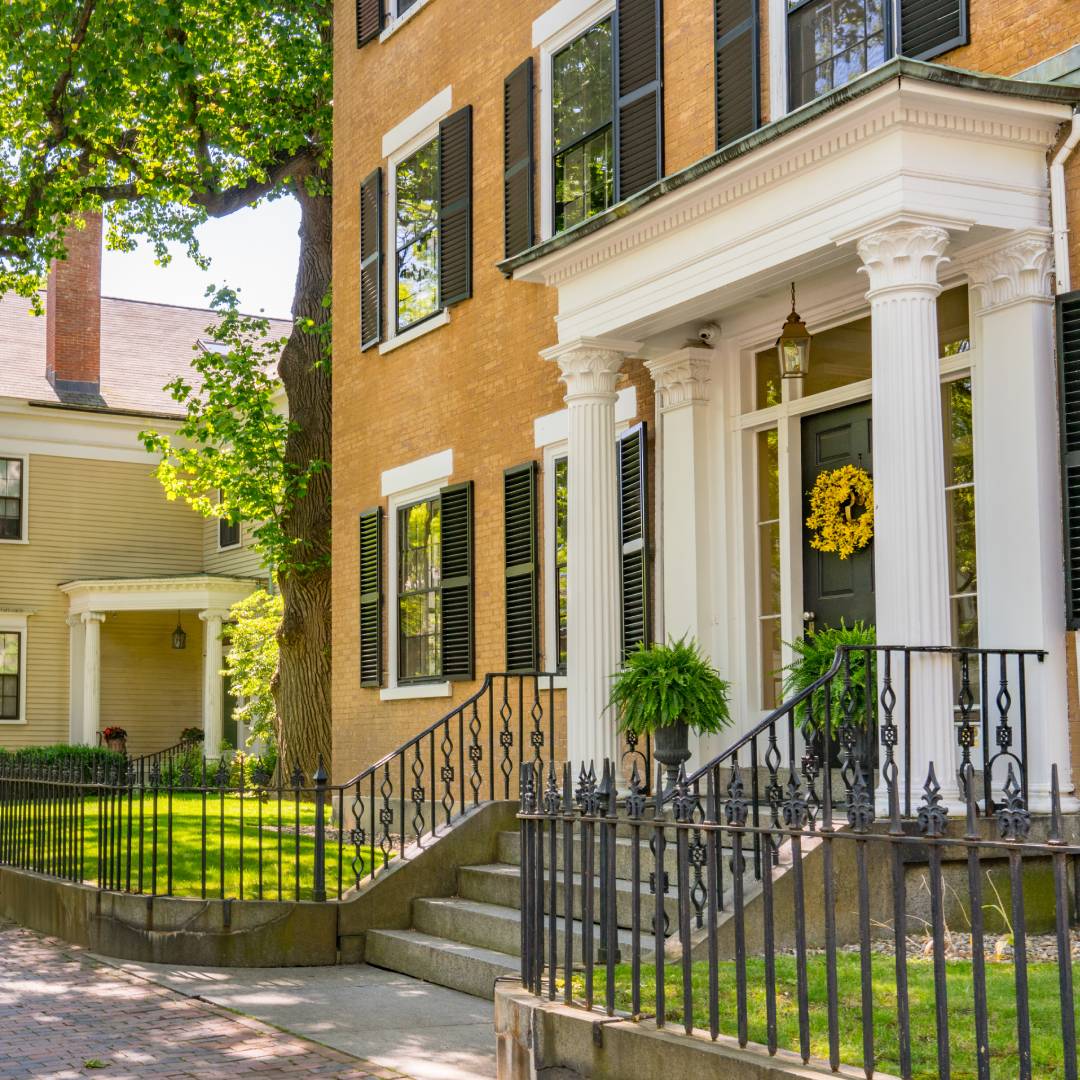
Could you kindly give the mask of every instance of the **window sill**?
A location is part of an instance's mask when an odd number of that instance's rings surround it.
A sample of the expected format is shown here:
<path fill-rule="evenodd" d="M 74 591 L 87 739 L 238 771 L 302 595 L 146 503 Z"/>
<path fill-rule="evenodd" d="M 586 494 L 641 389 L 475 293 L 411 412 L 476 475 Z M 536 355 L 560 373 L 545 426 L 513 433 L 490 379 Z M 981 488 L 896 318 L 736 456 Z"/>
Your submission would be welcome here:
<path fill-rule="evenodd" d="M 447 682 L 434 682 L 432 683 L 420 683 L 389 687 L 380 690 L 380 700 L 387 701 L 451 697 L 451 684 Z"/>
<path fill-rule="evenodd" d="M 17 539 L 7 538 L 0 539 L 0 544 L 23 545 L 30 543 L 28 537 L 27 537 Z"/>
<path fill-rule="evenodd" d="M 24 717 L 17 719 L 0 719 L 0 726 L 25 726 L 27 723 L 27 719 Z"/>
<path fill-rule="evenodd" d="M 450 320 L 449 309 L 444 309 L 415 326 L 398 334 L 379 345 L 380 355 L 388 353 L 432 331 L 448 324 Z"/>
<path fill-rule="evenodd" d="M 381 33 L 379 37 L 380 43 L 385 41 L 410 20 L 421 10 L 426 7 L 430 0 L 419 0 L 404 14 L 394 19 Z"/>

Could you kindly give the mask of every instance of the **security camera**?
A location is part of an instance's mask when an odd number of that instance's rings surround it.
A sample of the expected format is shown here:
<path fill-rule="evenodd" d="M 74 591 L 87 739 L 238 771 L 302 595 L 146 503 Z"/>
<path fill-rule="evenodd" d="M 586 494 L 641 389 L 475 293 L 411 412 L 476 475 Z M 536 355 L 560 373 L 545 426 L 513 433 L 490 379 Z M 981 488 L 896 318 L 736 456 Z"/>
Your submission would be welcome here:
<path fill-rule="evenodd" d="M 700 341 L 709 346 L 714 344 L 720 333 L 720 327 L 714 323 L 709 323 L 701 326 L 697 332 L 697 336 Z"/>

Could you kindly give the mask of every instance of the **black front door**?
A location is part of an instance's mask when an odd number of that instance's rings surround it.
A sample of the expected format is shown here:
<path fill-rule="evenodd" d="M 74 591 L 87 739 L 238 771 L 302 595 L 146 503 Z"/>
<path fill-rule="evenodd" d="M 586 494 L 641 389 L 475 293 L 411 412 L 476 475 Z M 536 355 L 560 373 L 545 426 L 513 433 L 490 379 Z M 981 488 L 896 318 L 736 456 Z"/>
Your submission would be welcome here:
<path fill-rule="evenodd" d="M 875 616 L 873 554 L 872 544 L 842 561 L 836 553 L 822 553 L 811 548 L 804 523 L 804 606 L 807 622 L 820 629 L 839 626 L 842 619 L 849 628 L 858 620 L 873 626 Z M 801 424 L 802 461 L 803 523 L 810 514 L 810 493 L 820 473 L 853 464 L 872 474 L 871 405 L 869 401 L 805 417 Z"/>

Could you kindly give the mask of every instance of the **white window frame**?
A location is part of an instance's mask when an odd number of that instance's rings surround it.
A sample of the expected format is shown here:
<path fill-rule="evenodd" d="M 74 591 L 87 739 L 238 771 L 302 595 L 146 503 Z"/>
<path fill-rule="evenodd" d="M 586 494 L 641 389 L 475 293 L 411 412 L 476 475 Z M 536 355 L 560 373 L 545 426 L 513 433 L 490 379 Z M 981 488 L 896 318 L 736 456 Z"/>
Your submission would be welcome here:
<path fill-rule="evenodd" d="M 398 513 L 401 508 L 422 500 L 437 497 L 448 483 L 453 471 L 453 451 L 447 450 L 384 472 L 382 476 L 382 494 L 388 498 L 387 519 L 387 567 L 386 594 L 389 598 L 387 626 L 387 686 L 380 690 L 380 699 L 385 701 L 447 697 L 451 696 L 451 683 L 447 680 L 398 684 L 398 632 L 399 622 L 398 571 Z"/>
<path fill-rule="evenodd" d="M 13 719 L 0 719 L 0 725 L 6 726 L 23 725 L 27 724 L 27 688 L 28 650 L 27 613 L 7 612 L 0 610 L 0 632 L 14 632 L 20 634 L 19 669 L 19 716 Z"/>
<path fill-rule="evenodd" d="M 421 10 L 429 4 L 432 0 L 418 0 L 409 8 L 399 15 L 401 0 L 386 0 L 386 6 L 387 24 L 380 34 L 379 42 L 385 41 L 415 16 Z"/>
<path fill-rule="evenodd" d="M 0 544 L 17 545 L 24 545 L 29 543 L 29 523 L 28 516 L 30 481 L 30 463 L 28 454 L 12 449 L 7 449 L 0 442 L 0 457 L 7 459 L 18 460 L 22 462 L 22 472 L 20 538 L 16 539 L 6 539 L 0 538 Z"/>
<path fill-rule="evenodd" d="M 561 0 L 533 22 L 533 47 L 539 49 L 540 87 L 540 237 L 543 241 L 552 237 L 554 228 L 554 191 L 552 142 L 553 134 L 552 102 L 553 98 L 553 56 L 600 21 L 615 11 L 615 0 Z"/>

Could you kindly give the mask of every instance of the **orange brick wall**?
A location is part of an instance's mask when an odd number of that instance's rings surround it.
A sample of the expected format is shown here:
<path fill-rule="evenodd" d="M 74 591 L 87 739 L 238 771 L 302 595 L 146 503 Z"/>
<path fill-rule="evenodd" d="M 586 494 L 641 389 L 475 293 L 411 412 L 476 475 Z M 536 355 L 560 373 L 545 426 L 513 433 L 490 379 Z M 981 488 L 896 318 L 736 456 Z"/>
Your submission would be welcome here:
<path fill-rule="evenodd" d="M 460 4 L 431 0 L 386 41 L 355 47 L 355 4 L 339 0 L 336 9 L 335 75 L 334 366 L 334 773 L 339 779 L 393 748 L 466 697 L 475 687 L 455 685 L 453 699 L 381 702 L 377 691 L 358 686 L 357 514 L 380 501 L 381 471 L 451 447 L 454 454 L 454 481 L 475 481 L 476 669 L 481 673 L 503 667 L 502 469 L 533 457 L 533 419 L 564 407 L 555 367 L 540 360 L 538 352 L 556 341 L 554 289 L 507 281 L 495 266 L 502 257 L 502 94 L 504 77 L 531 52 L 531 24 L 555 0 L 495 0 L 471 5 L 465 22 Z M 453 107 L 473 106 L 474 170 L 473 298 L 451 309 L 451 323 L 385 355 L 359 352 L 359 182 L 382 161 L 381 136 L 446 86 L 453 85 Z M 665 0 L 665 171 L 676 172 L 714 150 L 712 5 L 705 0 Z M 1007 75 L 1063 50 L 1080 36 L 1064 17 L 1061 0 L 971 0 L 972 43 L 940 60 Z M 654 421 L 650 378 L 639 361 L 627 363 L 625 378 L 637 386 L 640 417 Z M 761 0 L 762 119 L 768 120 L 768 0 Z M 1080 222 L 1080 154 L 1070 169 L 1071 214 Z M 1073 231 L 1073 261 L 1080 277 L 1079 225 Z"/>

